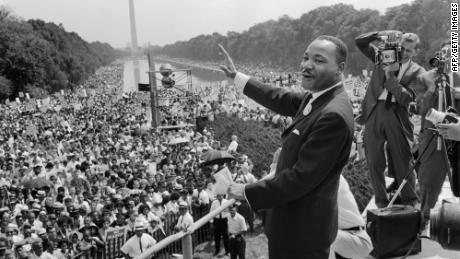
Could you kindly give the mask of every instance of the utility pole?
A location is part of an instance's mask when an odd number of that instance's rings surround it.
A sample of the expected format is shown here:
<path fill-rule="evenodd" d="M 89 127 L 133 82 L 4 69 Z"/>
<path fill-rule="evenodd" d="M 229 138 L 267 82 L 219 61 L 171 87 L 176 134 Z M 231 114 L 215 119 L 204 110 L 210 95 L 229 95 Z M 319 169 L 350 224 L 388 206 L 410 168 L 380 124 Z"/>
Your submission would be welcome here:
<path fill-rule="evenodd" d="M 159 124 L 158 103 L 158 96 L 156 78 L 155 69 L 155 63 L 154 63 L 152 54 L 149 49 L 149 53 L 147 55 L 148 59 L 149 71 L 149 75 L 150 93 L 151 107 L 152 119 L 151 124 L 152 128 L 157 129 L 157 128 Z"/>

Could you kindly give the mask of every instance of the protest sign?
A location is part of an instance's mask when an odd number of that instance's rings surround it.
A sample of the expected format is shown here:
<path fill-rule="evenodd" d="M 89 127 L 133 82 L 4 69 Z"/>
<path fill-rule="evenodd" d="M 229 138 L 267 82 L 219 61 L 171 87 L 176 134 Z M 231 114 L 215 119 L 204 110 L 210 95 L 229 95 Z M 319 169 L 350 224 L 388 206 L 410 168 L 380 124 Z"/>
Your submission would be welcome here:
<path fill-rule="evenodd" d="M 109 259 L 113 259 L 121 257 L 123 257 L 123 255 L 120 249 L 122 247 L 126 240 L 127 236 L 127 228 L 122 227 L 124 228 L 111 228 L 106 231 L 105 242 L 105 257 L 103 258 Z"/>
<path fill-rule="evenodd" d="M 24 93 L 22 91 L 18 93 L 18 94 L 20 98 L 24 98 Z"/>
<path fill-rule="evenodd" d="M 227 167 L 226 167 L 214 174 L 214 177 L 216 181 L 213 192 L 215 194 L 227 194 L 227 191 L 229 187 L 233 182 L 231 174 Z"/>
<path fill-rule="evenodd" d="M 29 93 L 25 93 L 26 99 L 29 100 L 30 100 L 30 94 Z"/>

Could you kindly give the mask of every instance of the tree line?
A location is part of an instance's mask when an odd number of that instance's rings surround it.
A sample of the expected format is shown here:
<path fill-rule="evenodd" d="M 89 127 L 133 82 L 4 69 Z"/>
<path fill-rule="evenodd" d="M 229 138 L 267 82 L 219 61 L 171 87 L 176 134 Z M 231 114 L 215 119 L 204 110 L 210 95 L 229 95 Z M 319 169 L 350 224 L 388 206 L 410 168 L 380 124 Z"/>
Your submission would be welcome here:
<path fill-rule="evenodd" d="M 40 93 L 50 93 L 64 89 L 70 89 L 80 84 L 99 67 L 111 63 L 120 54 L 107 43 L 95 42 L 89 43 L 82 39 L 77 33 L 66 31 L 61 24 L 57 25 L 53 23 L 35 19 L 26 21 L 11 14 L 9 10 L 0 6 L 0 99 L 17 96 L 17 92 L 28 92 L 32 95 Z"/>
<path fill-rule="evenodd" d="M 421 50 L 415 60 L 427 68 L 428 61 L 440 47 L 441 42 L 445 41 L 450 35 L 450 3 L 446 0 L 415 0 L 414 2 L 389 8 L 382 14 L 375 10 L 367 9 L 356 10 L 352 5 L 340 4 L 317 8 L 304 14 L 297 20 L 284 15 L 277 20 L 272 20 L 257 24 L 242 32 L 228 32 L 225 36 L 218 33 L 210 35 L 200 35 L 187 41 L 180 41 L 155 49 L 155 54 L 186 58 L 205 61 L 218 61 L 222 59 L 218 53 L 217 44 L 221 43 L 229 52 L 236 61 L 248 64 L 259 64 L 296 71 L 300 65 L 300 60 L 307 45 L 313 39 L 320 35 L 332 35 L 340 38 L 347 44 L 349 51 L 346 73 L 361 74 L 362 69 L 372 69 L 372 64 L 359 52 L 354 43 L 354 39 L 362 33 L 381 30 L 396 30 L 417 33 L 421 39 Z"/>

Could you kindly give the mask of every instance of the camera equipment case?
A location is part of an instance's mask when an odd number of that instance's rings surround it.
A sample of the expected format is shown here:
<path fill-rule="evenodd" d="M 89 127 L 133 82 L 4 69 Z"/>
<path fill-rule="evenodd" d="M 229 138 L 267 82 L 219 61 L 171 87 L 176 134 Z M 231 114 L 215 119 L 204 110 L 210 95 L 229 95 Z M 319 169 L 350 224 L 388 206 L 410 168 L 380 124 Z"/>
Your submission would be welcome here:
<path fill-rule="evenodd" d="M 421 215 L 420 211 L 411 206 L 401 205 L 394 205 L 387 208 L 373 209 L 367 211 L 367 231 L 371 239 L 375 249 L 370 254 L 377 259 L 384 258 L 388 258 L 402 256 L 406 255 L 408 251 L 412 249 L 411 254 L 415 254 L 421 252 L 421 241 L 418 237 L 421 221 Z"/>

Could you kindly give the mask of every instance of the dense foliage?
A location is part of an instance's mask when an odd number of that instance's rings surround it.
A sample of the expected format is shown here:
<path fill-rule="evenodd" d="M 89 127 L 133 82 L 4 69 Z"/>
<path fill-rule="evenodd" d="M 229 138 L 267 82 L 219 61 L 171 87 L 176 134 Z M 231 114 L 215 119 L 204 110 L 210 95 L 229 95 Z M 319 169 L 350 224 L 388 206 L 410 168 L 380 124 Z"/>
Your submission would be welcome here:
<path fill-rule="evenodd" d="M 318 8 L 304 14 L 299 19 L 293 19 L 287 16 L 283 16 L 276 21 L 272 20 L 258 24 L 241 33 L 233 32 L 228 32 L 226 36 L 216 33 L 209 35 L 200 35 L 187 41 L 181 41 L 165 46 L 156 53 L 177 57 L 208 61 L 218 61 L 220 58 L 218 54 L 217 44 L 222 43 L 236 61 L 255 64 L 266 64 L 274 67 L 278 66 L 290 69 L 297 69 L 303 52 L 310 41 L 320 35 L 333 35 L 343 39 L 349 49 L 348 73 L 360 74 L 363 68 L 371 69 L 372 65 L 358 50 L 354 43 L 355 37 L 366 32 L 390 29 L 417 33 L 421 38 L 422 42 L 421 51 L 415 61 L 426 66 L 429 59 L 440 47 L 440 43 L 450 35 L 449 30 L 450 6 L 448 0 L 417 0 L 409 4 L 405 4 L 390 8 L 382 16 L 378 11 L 369 9 L 356 10 L 352 5 L 338 4 L 331 6 Z"/>
<path fill-rule="evenodd" d="M 221 140 L 223 145 L 228 145 L 230 143 L 232 134 L 238 136 L 238 152 L 247 155 L 252 161 L 254 165 L 253 172 L 256 176 L 259 176 L 263 170 L 269 171 L 269 167 L 273 158 L 273 154 L 277 148 L 281 146 L 281 134 L 279 130 L 266 125 L 263 122 L 250 120 L 246 121 L 236 117 L 229 117 L 223 114 L 216 115 L 216 119 L 207 126 L 213 129 L 215 139 Z"/>
<path fill-rule="evenodd" d="M 49 92 L 70 88 L 81 83 L 99 67 L 115 60 L 117 53 L 109 44 L 97 42 L 91 43 L 86 42 L 77 34 L 73 32 L 67 32 L 62 26 L 38 20 L 31 20 L 25 21 L 12 15 L 8 10 L 0 6 L 0 100 L 16 94 L 21 91 L 29 91 L 37 88 Z"/>

